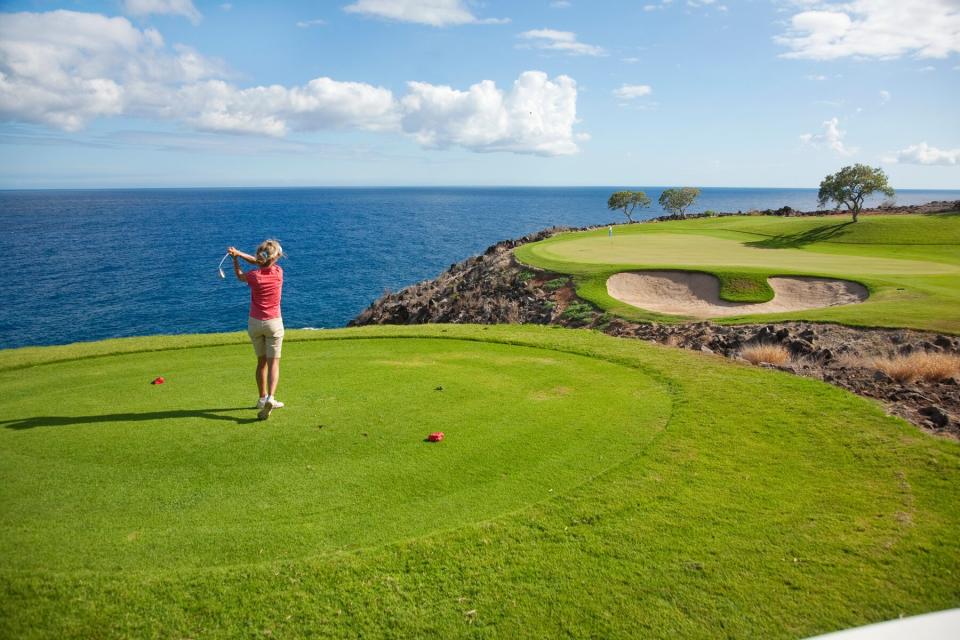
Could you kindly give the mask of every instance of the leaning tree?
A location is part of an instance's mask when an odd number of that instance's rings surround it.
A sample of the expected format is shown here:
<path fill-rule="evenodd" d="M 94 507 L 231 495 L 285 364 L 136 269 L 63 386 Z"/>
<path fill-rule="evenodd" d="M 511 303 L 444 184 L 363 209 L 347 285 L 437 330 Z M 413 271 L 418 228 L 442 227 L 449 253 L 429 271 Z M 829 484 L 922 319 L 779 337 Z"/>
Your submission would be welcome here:
<path fill-rule="evenodd" d="M 831 201 L 836 203 L 835 209 L 839 209 L 841 205 L 845 205 L 852 215 L 853 222 L 857 222 L 865 198 L 874 193 L 881 193 L 889 197 L 894 195 L 894 189 L 889 186 L 887 177 L 883 170 L 858 163 L 852 166 L 846 166 L 836 173 L 826 176 L 820 184 L 818 195 L 818 203 L 820 207 L 824 207 Z"/>
<path fill-rule="evenodd" d="M 658 201 L 664 210 L 674 215 L 679 215 L 680 218 L 685 218 L 685 211 L 696 199 L 700 193 L 699 188 L 686 187 L 681 188 L 675 188 L 665 189 L 661 194 Z"/>
<path fill-rule="evenodd" d="M 642 209 L 650 205 L 651 201 L 643 191 L 619 191 L 612 194 L 608 200 L 607 207 L 611 210 L 622 210 L 629 222 L 632 222 L 632 213 L 638 207 Z"/>

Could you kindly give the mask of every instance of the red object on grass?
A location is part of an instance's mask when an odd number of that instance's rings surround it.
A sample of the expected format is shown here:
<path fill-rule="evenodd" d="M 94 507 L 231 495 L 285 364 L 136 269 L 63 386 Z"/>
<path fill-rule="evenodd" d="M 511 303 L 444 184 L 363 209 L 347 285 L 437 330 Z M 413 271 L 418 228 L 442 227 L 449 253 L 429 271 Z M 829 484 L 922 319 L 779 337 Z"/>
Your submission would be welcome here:
<path fill-rule="evenodd" d="M 436 432 L 430 434 L 427 439 L 431 442 L 441 442 L 444 438 L 444 432 Z"/>
<path fill-rule="evenodd" d="M 163 384 L 165 381 L 163 377 L 161 376 L 162 377 L 158 377 L 151 382 L 151 384 L 156 385 Z"/>

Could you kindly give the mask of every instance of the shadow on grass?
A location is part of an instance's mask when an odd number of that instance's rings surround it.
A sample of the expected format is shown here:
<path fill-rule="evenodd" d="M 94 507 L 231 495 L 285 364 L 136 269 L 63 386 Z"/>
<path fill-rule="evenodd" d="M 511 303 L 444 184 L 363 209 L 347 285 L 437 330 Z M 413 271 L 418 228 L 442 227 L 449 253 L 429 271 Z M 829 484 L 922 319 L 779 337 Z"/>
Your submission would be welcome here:
<path fill-rule="evenodd" d="M 249 409 L 250 407 L 204 409 L 163 411 L 136 413 L 122 413 L 82 416 L 37 416 L 28 418 L 0 421 L 5 428 L 17 430 L 28 429 L 38 427 L 52 427 L 115 422 L 133 422 L 163 420 L 173 420 L 187 418 L 201 418 L 210 420 L 227 421 L 239 424 L 246 424 L 257 422 L 257 418 L 240 418 L 219 414 L 223 413 Z"/>
<path fill-rule="evenodd" d="M 852 220 L 842 223 L 825 225 L 797 233 L 774 236 L 763 240 L 749 242 L 745 244 L 750 247 L 779 249 L 786 248 L 798 248 L 818 242 L 825 242 L 843 234 L 847 226 L 852 225 Z"/>

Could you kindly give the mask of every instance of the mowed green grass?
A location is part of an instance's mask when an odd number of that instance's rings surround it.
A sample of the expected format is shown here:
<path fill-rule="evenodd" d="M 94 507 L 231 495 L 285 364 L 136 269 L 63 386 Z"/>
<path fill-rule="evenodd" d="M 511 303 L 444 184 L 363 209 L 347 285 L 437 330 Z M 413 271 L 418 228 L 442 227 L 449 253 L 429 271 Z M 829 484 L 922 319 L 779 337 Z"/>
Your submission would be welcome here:
<path fill-rule="evenodd" d="M 612 241 L 604 230 L 564 234 L 517 248 L 516 255 L 523 264 L 575 275 L 579 294 L 604 309 L 632 319 L 674 320 L 678 318 L 646 312 L 612 299 L 606 292 L 606 279 L 619 271 L 649 269 L 680 269 L 710 272 L 721 278 L 721 295 L 731 301 L 761 302 L 773 297 L 765 278 L 775 275 L 802 275 L 832 277 L 858 281 L 868 287 L 871 297 L 862 304 L 760 316 L 742 316 L 716 320 L 720 322 L 738 322 L 763 319 L 803 319 L 866 326 L 905 327 L 960 334 L 960 214 L 864 216 L 855 224 L 845 217 L 786 218 L 762 216 L 734 216 L 617 227 Z"/>
<path fill-rule="evenodd" d="M 670 407 L 667 391 L 637 370 L 571 354 L 498 344 L 427 339 L 400 341 L 312 341 L 296 346 L 284 360 L 284 395 L 291 402 L 268 423 L 257 422 L 249 345 L 176 350 L 145 358 L 136 354 L 52 364 L 26 378 L 18 371 L 0 373 L 6 399 L 0 414 L 1 436 L 16 444 L 4 450 L 4 511 L 15 526 L 0 538 L 0 557 L 19 569 L 128 570 L 154 566 L 191 568 L 290 559 L 381 544 L 494 517 L 578 485 L 632 455 L 662 429 Z M 442 446 L 423 442 L 429 432 L 446 433 Z M 161 373 L 168 381 L 151 388 L 147 383 Z"/>
<path fill-rule="evenodd" d="M 423 326 L 288 333 L 281 386 L 287 405 L 265 423 L 251 421 L 252 355 L 242 335 L 166 337 L 0 352 L 0 372 L 6 391 L 0 417 L 0 590 L 0 636 L 5 637 L 650 637 L 795 637 L 960 605 L 960 447 L 884 414 L 880 406 L 820 382 L 590 332 L 534 327 Z M 439 445 L 421 441 L 436 429 L 448 435 Z M 147 384 L 157 374 L 168 378 L 162 387 Z"/>

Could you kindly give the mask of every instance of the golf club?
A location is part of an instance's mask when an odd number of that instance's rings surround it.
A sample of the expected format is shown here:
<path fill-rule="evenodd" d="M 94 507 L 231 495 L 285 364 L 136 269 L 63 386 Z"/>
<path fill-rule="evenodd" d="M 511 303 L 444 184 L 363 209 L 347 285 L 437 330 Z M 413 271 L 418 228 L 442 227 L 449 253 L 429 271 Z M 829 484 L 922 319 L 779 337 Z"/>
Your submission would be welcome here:
<path fill-rule="evenodd" d="M 228 253 L 223 256 L 218 266 L 219 274 L 219 275 L 221 279 L 225 279 L 225 274 L 222 268 L 224 261 L 231 255 Z"/>

